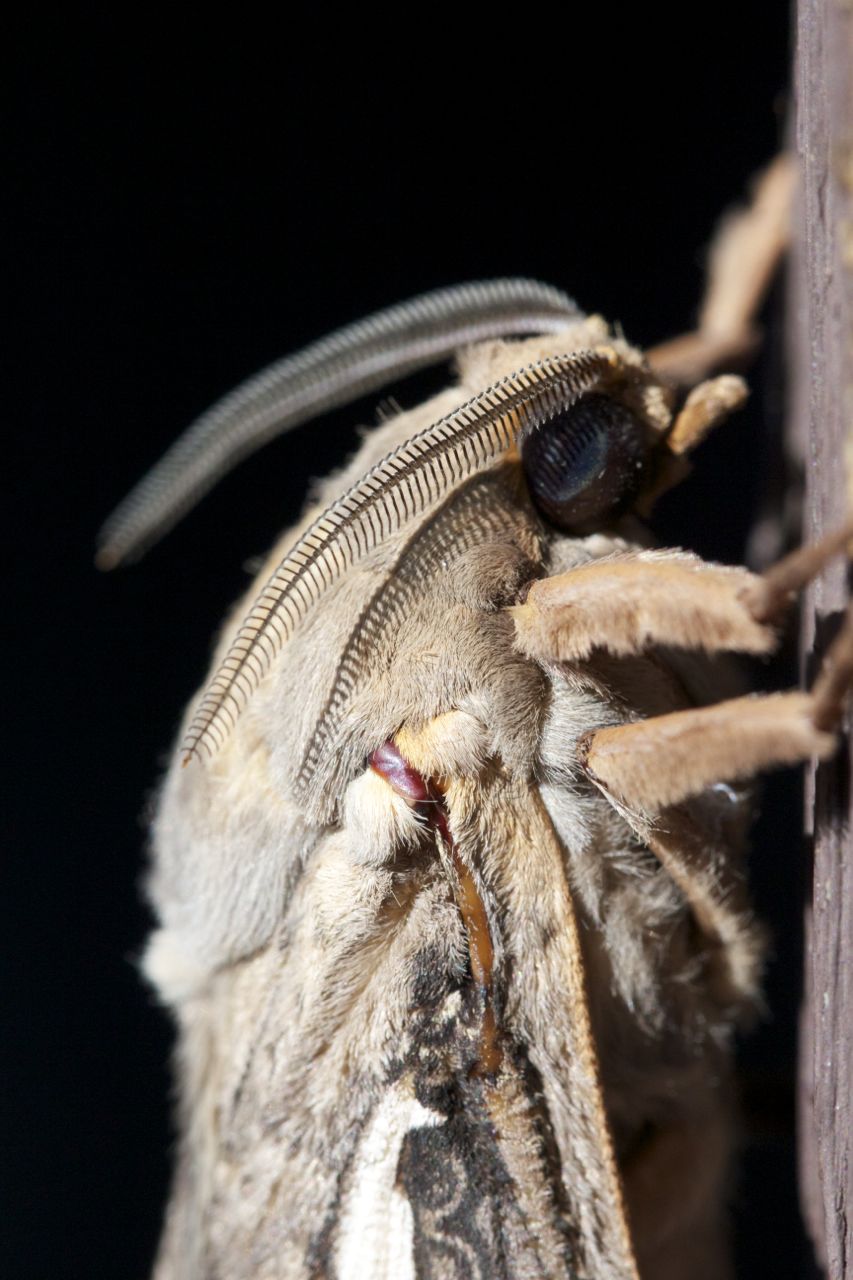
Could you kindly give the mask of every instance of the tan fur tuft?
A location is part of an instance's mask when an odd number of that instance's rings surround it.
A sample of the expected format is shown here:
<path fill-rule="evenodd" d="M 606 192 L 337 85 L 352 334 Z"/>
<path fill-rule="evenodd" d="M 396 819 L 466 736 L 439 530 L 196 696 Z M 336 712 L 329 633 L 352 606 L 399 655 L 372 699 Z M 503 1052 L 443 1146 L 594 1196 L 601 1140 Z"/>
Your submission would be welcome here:
<path fill-rule="evenodd" d="M 396 735 L 396 744 L 402 755 L 415 769 L 426 777 L 435 777 L 441 780 L 455 776 L 476 777 L 484 767 L 488 755 L 489 737 L 485 727 L 472 714 L 462 711 L 451 711 L 438 716 L 417 732 L 404 725 Z"/>

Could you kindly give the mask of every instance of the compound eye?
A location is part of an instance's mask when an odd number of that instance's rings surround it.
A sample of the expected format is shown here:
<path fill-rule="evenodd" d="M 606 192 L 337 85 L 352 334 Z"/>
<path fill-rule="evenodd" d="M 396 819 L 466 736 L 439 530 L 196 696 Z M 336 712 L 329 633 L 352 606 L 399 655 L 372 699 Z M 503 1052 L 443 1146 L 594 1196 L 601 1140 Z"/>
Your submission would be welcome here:
<path fill-rule="evenodd" d="M 522 460 L 531 496 L 536 507 L 548 521 L 566 532 L 587 533 L 600 528 L 626 509 L 639 490 L 649 453 L 647 433 L 640 421 L 625 405 L 603 394 L 589 394 L 532 432 L 522 444 Z"/>

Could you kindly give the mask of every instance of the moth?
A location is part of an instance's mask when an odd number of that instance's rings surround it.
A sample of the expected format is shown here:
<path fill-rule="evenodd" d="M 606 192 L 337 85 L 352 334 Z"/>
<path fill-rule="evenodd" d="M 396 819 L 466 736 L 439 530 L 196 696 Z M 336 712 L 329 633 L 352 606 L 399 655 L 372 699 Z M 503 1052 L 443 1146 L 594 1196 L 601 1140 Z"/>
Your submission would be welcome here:
<path fill-rule="evenodd" d="M 730 224 L 712 261 L 709 295 L 697 333 L 644 354 L 555 289 L 527 280 L 501 280 L 431 293 L 342 330 L 252 379 L 198 420 L 105 527 L 99 561 L 115 565 L 163 534 L 235 461 L 276 434 L 455 352 L 457 380 L 426 403 L 385 417 L 275 548 L 221 632 L 206 693 L 192 704 L 157 803 L 149 893 L 159 920 L 143 968 L 178 1023 L 179 1144 L 176 1175 L 155 1273 L 156 1279 L 547 1280 L 702 1280 L 730 1275 L 725 1224 L 734 1123 L 730 1059 L 732 1033 L 757 1001 L 763 945 L 744 884 L 750 782 L 761 770 L 831 753 L 851 664 L 850 628 L 841 633 L 811 691 L 744 697 L 724 659 L 731 653 L 768 654 L 794 595 L 851 537 L 850 527 L 758 575 L 653 545 L 648 523 L 655 498 L 685 474 L 689 452 L 746 394 L 739 376 L 709 375 L 752 345 L 752 318 L 781 244 L 790 171 L 780 162 L 765 174 L 752 207 Z"/>

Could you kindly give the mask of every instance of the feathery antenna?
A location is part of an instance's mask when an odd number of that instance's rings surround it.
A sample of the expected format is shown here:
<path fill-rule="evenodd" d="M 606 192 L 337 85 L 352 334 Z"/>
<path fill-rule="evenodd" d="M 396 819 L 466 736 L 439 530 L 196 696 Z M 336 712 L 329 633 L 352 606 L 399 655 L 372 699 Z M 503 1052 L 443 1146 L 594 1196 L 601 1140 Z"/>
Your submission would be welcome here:
<path fill-rule="evenodd" d="M 106 570 L 138 557 L 189 512 L 216 483 L 242 459 L 278 435 L 429 364 L 440 362 L 462 346 L 494 337 L 558 331 L 581 314 L 566 294 L 539 282 L 525 279 L 499 279 L 430 292 L 362 319 L 269 366 L 237 387 L 198 418 L 109 516 L 100 533 L 96 564 Z"/>
<path fill-rule="evenodd" d="M 432 506 L 465 479 L 486 467 L 520 438 L 572 404 L 614 370 L 617 361 L 612 352 L 586 350 L 541 361 L 504 378 L 389 453 L 314 521 L 280 564 L 256 600 L 204 696 L 184 742 L 184 764 L 200 750 L 210 756 L 219 747 L 289 636 L 332 582 L 398 530 Z"/>

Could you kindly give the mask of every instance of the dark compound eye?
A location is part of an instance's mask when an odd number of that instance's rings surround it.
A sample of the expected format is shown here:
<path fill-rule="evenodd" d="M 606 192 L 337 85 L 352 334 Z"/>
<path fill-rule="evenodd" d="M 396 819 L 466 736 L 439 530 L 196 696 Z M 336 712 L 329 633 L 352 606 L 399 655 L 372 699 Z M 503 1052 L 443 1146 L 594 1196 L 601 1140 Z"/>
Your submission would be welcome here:
<path fill-rule="evenodd" d="M 646 430 L 631 410 L 619 402 L 601 394 L 590 394 L 530 434 L 522 445 L 522 460 L 532 499 L 543 516 L 562 530 L 580 533 L 591 532 L 605 524 L 626 508 L 639 489 L 649 452 Z"/>

